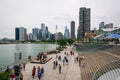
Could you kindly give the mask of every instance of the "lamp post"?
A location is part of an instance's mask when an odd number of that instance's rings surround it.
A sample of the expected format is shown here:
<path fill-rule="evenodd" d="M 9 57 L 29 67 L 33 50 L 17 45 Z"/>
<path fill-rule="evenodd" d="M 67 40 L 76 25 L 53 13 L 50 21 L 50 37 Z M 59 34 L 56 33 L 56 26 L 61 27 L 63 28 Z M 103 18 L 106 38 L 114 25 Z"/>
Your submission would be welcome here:
<path fill-rule="evenodd" d="M 22 57 L 22 53 L 17 52 L 15 53 L 14 54 L 14 62 L 15 64 L 14 69 L 16 77 L 16 80 L 20 80 L 20 75 L 19 77 L 20 73 L 20 67 L 19 62 Z"/>

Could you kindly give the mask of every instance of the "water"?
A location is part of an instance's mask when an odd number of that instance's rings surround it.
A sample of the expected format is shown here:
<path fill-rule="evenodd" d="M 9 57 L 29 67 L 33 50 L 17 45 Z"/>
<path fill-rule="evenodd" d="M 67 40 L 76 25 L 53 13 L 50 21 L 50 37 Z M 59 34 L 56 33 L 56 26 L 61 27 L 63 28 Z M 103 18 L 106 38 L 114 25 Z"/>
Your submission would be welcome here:
<path fill-rule="evenodd" d="M 54 44 L 3 44 L 5 45 L 0 45 L 0 66 L 2 66 L 10 64 L 14 62 L 14 53 L 17 52 L 21 52 L 22 54 L 22 59 L 24 59 L 28 58 L 29 55 L 36 55 L 40 52 L 44 52 L 49 51 L 55 49 L 56 45 Z"/>

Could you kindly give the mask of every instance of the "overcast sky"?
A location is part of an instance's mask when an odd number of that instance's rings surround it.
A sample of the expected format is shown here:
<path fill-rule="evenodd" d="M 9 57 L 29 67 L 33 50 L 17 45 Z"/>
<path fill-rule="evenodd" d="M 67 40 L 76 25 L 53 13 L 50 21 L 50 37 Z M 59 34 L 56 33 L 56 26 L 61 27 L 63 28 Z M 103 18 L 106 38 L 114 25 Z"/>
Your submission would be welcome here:
<path fill-rule="evenodd" d="M 114 27 L 120 27 L 120 5 L 120 0 L 0 0 L 0 38 L 6 37 L 10 38 L 14 38 L 15 34 L 15 27 L 19 27 L 21 26 L 27 28 L 27 33 L 28 33 L 32 32 L 32 28 L 39 27 L 37 28 L 41 28 L 41 23 L 45 23 L 46 26 L 48 26 L 50 32 L 54 33 L 55 31 L 55 26 L 57 23 L 58 27 L 58 31 L 64 32 L 65 25 L 66 27 L 67 25 L 70 30 L 70 23 L 73 19 L 76 23 L 76 30 L 78 27 L 79 13 L 79 9 L 80 7 L 84 7 L 91 8 L 91 29 L 96 28 L 94 27 L 98 28 L 100 22 L 104 21 L 106 23 L 110 23 L 110 22 L 114 23 Z"/>

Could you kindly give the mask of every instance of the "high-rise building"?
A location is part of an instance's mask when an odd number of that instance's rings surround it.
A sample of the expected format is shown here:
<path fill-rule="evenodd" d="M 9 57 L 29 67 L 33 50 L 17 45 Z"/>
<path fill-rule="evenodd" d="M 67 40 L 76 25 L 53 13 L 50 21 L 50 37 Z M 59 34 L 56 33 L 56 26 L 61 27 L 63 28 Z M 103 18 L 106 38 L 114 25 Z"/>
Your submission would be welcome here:
<path fill-rule="evenodd" d="M 66 25 L 64 35 L 64 39 L 69 39 L 70 38 L 69 35 L 70 35 L 69 32 L 69 28 L 68 30 Z"/>
<path fill-rule="evenodd" d="M 28 40 L 33 40 L 33 34 L 31 33 L 29 33 L 28 38 Z"/>
<path fill-rule="evenodd" d="M 57 35 L 57 40 L 59 40 L 63 39 L 63 34 L 60 32 L 58 32 Z"/>
<path fill-rule="evenodd" d="M 40 28 L 39 33 L 39 40 L 42 40 L 42 30 Z"/>
<path fill-rule="evenodd" d="M 80 38 L 80 27 L 78 27 L 77 32 L 77 38 Z"/>
<path fill-rule="evenodd" d="M 42 35 L 42 39 L 45 40 L 46 40 L 46 28 L 44 23 L 41 24 Z"/>
<path fill-rule="evenodd" d="M 113 23 L 109 23 L 109 28 L 113 28 Z"/>
<path fill-rule="evenodd" d="M 77 30 L 80 30 L 80 36 L 77 37 L 79 38 L 84 38 L 85 37 L 85 33 L 90 33 L 90 8 L 88 8 L 82 7 L 81 9 L 80 7 L 79 16 L 79 29 Z M 78 34 L 79 34 L 79 33 L 78 32 Z"/>
<path fill-rule="evenodd" d="M 25 41 L 27 38 L 27 29 L 23 27 L 20 27 L 19 30 L 19 40 L 21 41 Z"/>
<path fill-rule="evenodd" d="M 99 29 L 103 29 L 105 26 L 104 22 L 101 22 L 99 25 Z"/>
<path fill-rule="evenodd" d="M 50 38 L 49 37 L 48 25 L 47 27 L 46 25 L 45 35 L 46 33 L 46 39 Z"/>
<path fill-rule="evenodd" d="M 75 22 L 73 20 L 71 23 L 71 39 L 75 39 Z"/>
<path fill-rule="evenodd" d="M 19 40 L 19 28 L 15 28 L 15 40 Z"/>
<path fill-rule="evenodd" d="M 113 28 L 113 23 L 105 24 L 103 23 L 105 22 L 101 22 L 99 25 L 99 29 L 104 29 Z"/>
<path fill-rule="evenodd" d="M 39 28 L 33 28 L 32 31 L 33 37 L 34 35 L 34 40 L 39 40 Z"/>

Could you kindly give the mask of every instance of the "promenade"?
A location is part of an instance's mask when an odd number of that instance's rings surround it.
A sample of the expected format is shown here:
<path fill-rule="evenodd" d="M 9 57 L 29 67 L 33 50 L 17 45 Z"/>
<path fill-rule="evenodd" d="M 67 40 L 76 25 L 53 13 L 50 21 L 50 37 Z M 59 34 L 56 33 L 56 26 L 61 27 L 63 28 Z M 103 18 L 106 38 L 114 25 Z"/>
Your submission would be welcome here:
<path fill-rule="evenodd" d="M 73 54 L 71 57 L 70 52 L 71 50 L 75 51 L 70 47 L 67 47 L 65 50 L 60 53 L 57 54 L 58 56 L 61 55 L 61 61 L 59 61 L 58 59 L 58 64 L 61 64 L 61 74 L 59 74 L 59 71 L 58 66 L 54 71 L 53 66 L 53 61 L 56 61 L 57 59 L 56 60 L 56 55 L 54 54 L 48 55 L 48 57 L 52 57 L 52 59 L 45 64 L 41 64 L 29 63 L 30 62 L 26 63 L 26 67 L 24 71 L 23 69 L 22 72 L 24 76 L 24 80 L 33 80 L 39 80 L 37 76 L 37 71 L 34 79 L 32 77 L 32 69 L 34 65 L 36 68 L 36 71 L 37 69 L 38 66 L 43 67 L 44 67 L 44 74 L 40 80 L 81 80 L 81 73 L 80 68 L 78 63 L 74 63 L 74 57 L 75 57 L 79 54 L 75 53 L 73 57 Z M 63 65 L 62 61 L 65 55 L 64 52 L 70 53 L 69 54 L 69 56 L 67 56 L 69 62 L 68 63 L 70 64 L 66 65 L 68 64 Z"/>

